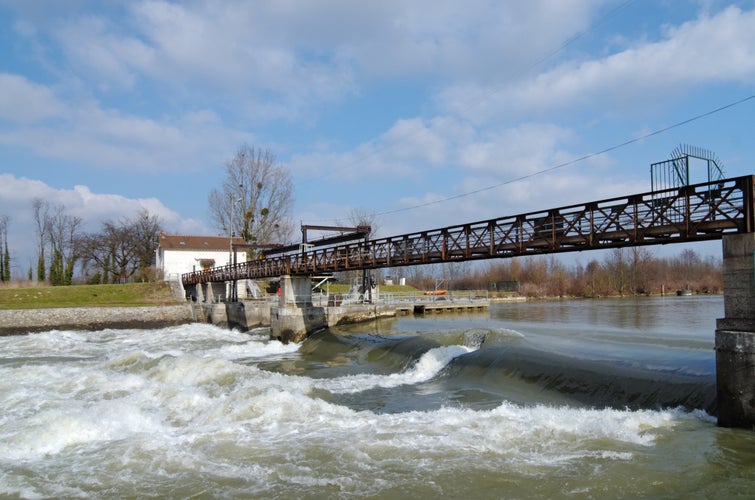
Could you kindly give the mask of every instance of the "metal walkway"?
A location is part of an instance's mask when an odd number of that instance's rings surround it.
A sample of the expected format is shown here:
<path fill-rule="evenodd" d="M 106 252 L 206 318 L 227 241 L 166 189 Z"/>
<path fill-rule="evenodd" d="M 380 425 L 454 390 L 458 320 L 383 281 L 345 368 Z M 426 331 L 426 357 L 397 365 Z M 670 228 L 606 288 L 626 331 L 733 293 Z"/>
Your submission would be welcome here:
<path fill-rule="evenodd" d="M 308 248 L 241 263 L 182 275 L 184 285 L 292 275 L 304 275 L 356 270 L 475 260 L 634 246 L 721 239 L 724 234 L 755 232 L 753 187 L 755 176 L 745 176 L 670 189 L 666 189 L 511 216 L 390 237 L 339 244 L 315 249 Z"/>

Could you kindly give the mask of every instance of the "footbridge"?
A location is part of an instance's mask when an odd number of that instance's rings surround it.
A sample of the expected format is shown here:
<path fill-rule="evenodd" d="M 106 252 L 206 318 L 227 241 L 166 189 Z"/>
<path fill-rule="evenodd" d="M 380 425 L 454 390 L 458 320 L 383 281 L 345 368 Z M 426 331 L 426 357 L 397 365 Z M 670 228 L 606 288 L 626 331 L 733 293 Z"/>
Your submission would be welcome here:
<path fill-rule="evenodd" d="M 311 242 L 285 248 L 265 250 L 260 259 L 184 274 L 182 278 L 185 286 L 203 283 L 274 277 L 285 275 L 315 275 L 343 271 L 454 262 L 645 245 L 651 245 L 719 239 L 728 234 L 755 232 L 753 216 L 753 175 L 591 202 L 377 239 L 364 239 L 336 244 Z"/>
<path fill-rule="evenodd" d="M 711 180 L 698 184 L 664 187 L 641 193 L 382 238 L 370 239 L 366 230 L 346 237 L 303 242 L 299 245 L 265 250 L 258 259 L 182 275 L 184 287 L 197 289 L 211 284 L 281 276 L 282 292 L 278 307 L 270 313 L 287 329 L 286 317 L 292 315 L 302 318 L 297 328 L 312 331 L 311 310 L 304 309 L 295 297 L 311 292 L 309 276 L 343 271 L 372 269 L 627 247 L 723 239 L 725 318 L 717 320 L 716 339 L 717 381 L 720 425 L 755 428 L 755 176 Z M 298 340 L 304 337 L 293 335 L 292 339 Z"/>

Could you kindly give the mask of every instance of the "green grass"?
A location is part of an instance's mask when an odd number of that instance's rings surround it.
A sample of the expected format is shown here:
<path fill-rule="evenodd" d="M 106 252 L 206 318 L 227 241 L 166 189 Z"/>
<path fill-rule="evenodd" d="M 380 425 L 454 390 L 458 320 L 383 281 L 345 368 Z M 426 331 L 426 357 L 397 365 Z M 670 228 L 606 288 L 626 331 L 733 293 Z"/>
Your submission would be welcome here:
<path fill-rule="evenodd" d="M 168 284 L 164 282 L 155 283 L 141 283 L 102 285 L 49 286 L 14 288 L 0 288 L 0 310 L 19 309 L 97 307 L 143 306 L 175 304 Z"/>

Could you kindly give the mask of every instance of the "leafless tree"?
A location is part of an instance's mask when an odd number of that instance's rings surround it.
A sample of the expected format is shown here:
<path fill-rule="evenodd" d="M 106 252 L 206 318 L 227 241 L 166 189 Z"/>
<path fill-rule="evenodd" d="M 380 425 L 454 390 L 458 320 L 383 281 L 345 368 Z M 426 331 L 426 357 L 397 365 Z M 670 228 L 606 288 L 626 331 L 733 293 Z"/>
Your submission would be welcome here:
<path fill-rule="evenodd" d="M 293 233 L 293 222 L 289 219 L 293 204 L 293 187 L 289 171 L 277 162 L 272 152 L 244 145 L 239 148 L 234 157 L 225 163 L 225 178 L 220 188 L 212 190 L 209 195 L 209 206 L 213 220 L 224 233 L 239 235 L 246 241 L 253 244 L 288 243 Z"/>
<path fill-rule="evenodd" d="M 133 222 L 134 235 L 137 245 L 136 251 L 139 262 L 139 269 L 145 269 L 152 265 L 159 242 L 159 236 L 162 229 L 162 222 L 157 215 L 152 214 L 145 208 L 140 211 Z"/>
<path fill-rule="evenodd" d="M 343 223 L 339 221 L 336 225 L 353 227 L 362 226 L 370 226 L 370 233 L 366 239 L 374 239 L 378 230 L 376 222 L 376 215 L 370 211 L 360 208 L 350 208 L 347 212 L 347 222 Z M 351 284 L 363 277 L 364 271 L 344 271 L 336 274 L 339 281 Z M 384 271 L 389 277 L 393 271 L 393 267 L 385 270 L 379 269 L 370 271 L 370 276 L 377 281 L 382 281 Z"/>
<path fill-rule="evenodd" d="M 76 243 L 78 239 L 82 221 L 80 217 L 73 216 L 67 213 L 63 204 L 53 205 L 48 213 L 49 237 L 52 261 L 50 268 L 50 278 L 54 285 L 71 284 L 75 264 L 78 258 Z"/>
<path fill-rule="evenodd" d="M 614 289 L 620 296 L 623 296 L 626 290 L 628 269 L 627 268 L 628 266 L 625 248 L 615 248 L 610 251 L 606 258 L 606 267 L 610 274 Z"/>
<path fill-rule="evenodd" d="M 122 283 L 128 281 L 139 271 L 149 267 L 152 261 L 152 255 L 156 247 L 159 234 L 162 228 L 158 217 L 149 214 L 148 210 L 143 210 L 133 219 L 124 218 L 117 222 L 108 221 L 103 224 L 100 232 L 88 235 L 81 239 L 81 251 L 86 263 L 100 270 L 104 276 L 103 281 L 116 281 Z"/>
<path fill-rule="evenodd" d="M 379 228 L 377 224 L 377 218 L 376 214 L 365 209 L 361 208 L 350 208 L 347 212 L 348 220 L 348 224 L 352 226 L 370 226 L 371 230 L 369 237 L 372 239 L 376 238 Z"/>

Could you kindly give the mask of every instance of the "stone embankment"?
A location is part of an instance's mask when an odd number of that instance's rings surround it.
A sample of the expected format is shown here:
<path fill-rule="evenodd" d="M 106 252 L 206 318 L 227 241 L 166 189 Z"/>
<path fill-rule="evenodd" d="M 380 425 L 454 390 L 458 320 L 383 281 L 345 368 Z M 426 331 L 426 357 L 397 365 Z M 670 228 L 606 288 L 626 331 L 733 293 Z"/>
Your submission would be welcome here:
<path fill-rule="evenodd" d="M 370 321 L 383 317 L 391 317 L 406 311 L 395 305 L 377 305 L 365 304 L 344 306 L 281 308 L 268 302 L 241 301 L 230 303 L 205 303 L 187 302 L 163 306 L 69 308 L 57 308 L 10 310 L 0 310 L 0 335 L 15 335 L 54 330 L 90 330 L 135 328 L 142 329 L 151 329 L 196 322 L 216 325 L 221 327 L 234 328 L 244 331 L 259 327 L 272 327 L 271 337 L 286 341 L 298 342 L 313 332 L 340 324 Z"/>
<path fill-rule="evenodd" d="M 172 325 L 189 323 L 195 321 L 195 315 L 190 303 L 164 306 L 122 307 L 70 308 L 56 308 L 13 310 L 0 310 L 0 335 L 22 334 L 52 330 L 97 330 L 107 328 L 158 328 Z"/>

